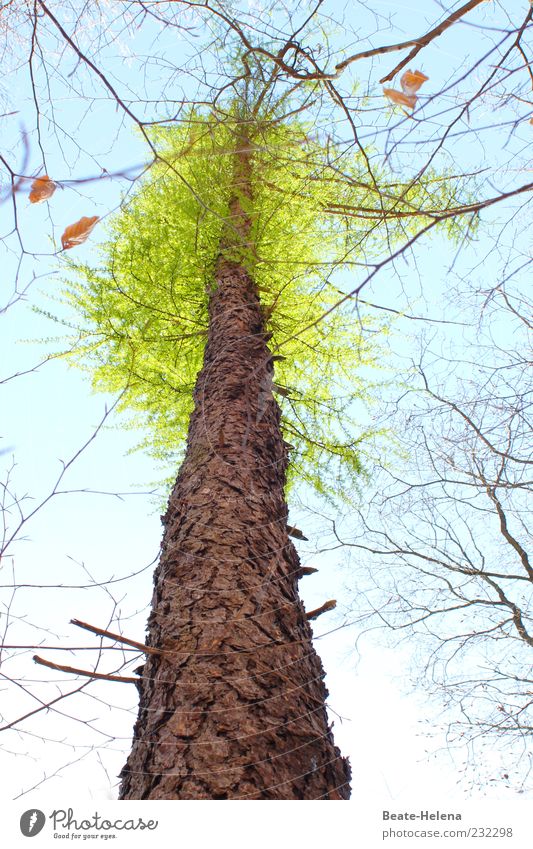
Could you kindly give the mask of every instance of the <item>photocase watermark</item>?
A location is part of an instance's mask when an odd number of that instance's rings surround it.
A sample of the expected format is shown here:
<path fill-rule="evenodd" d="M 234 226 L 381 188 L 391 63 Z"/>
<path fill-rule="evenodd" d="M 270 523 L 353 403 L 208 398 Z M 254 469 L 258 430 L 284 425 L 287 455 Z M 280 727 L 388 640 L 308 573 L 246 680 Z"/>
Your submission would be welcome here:
<path fill-rule="evenodd" d="M 59 840 L 68 839 L 74 840 L 101 839 L 116 839 L 120 832 L 145 831 L 154 831 L 158 826 L 158 820 L 145 820 L 140 817 L 110 819 L 96 812 L 89 817 L 75 816 L 73 808 L 66 809 L 55 809 L 47 816 L 39 809 L 29 809 L 23 813 L 20 819 L 20 830 L 25 837 L 33 837 L 40 833 L 48 819 L 53 830 L 53 837 Z"/>

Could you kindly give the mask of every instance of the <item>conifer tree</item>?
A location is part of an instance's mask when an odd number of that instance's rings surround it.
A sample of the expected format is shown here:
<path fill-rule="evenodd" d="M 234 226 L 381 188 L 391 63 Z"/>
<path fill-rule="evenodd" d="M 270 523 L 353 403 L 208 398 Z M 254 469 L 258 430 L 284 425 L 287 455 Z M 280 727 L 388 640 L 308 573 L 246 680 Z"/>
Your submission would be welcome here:
<path fill-rule="evenodd" d="M 290 536 L 302 535 L 288 524 L 287 485 L 296 480 L 314 485 L 326 497 L 351 484 L 360 472 L 365 433 L 354 420 L 354 403 L 368 396 L 368 388 L 356 371 L 375 357 L 362 339 L 348 299 L 342 310 L 333 278 L 335 269 L 356 263 L 367 242 L 406 236 L 405 213 L 418 229 L 424 218 L 424 206 L 454 202 L 430 176 L 415 187 L 371 180 L 364 157 L 352 154 L 337 158 L 331 147 L 314 138 L 283 101 L 265 106 L 265 88 L 248 76 L 237 99 L 224 110 L 191 113 L 185 126 L 153 133 L 159 163 L 113 224 L 101 269 L 74 265 L 68 295 L 79 314 L 77 357 L 92 366 L 96 388 L 124 390 L 123 402 L 146 427 L 147 443 L 158 456 L 180 455 L 181 465 L 163 518 L 164 538 L 156 574 L 144 665 L 138 670 L 140 702 L 132 750 L 122 774 L 121 799 L 348 799 L 350 767 L 336 747 L 326 713 L 324 671 L 312 643 L 311 625 L 298 594 L 298 580 L 305 574 Z M 373 211 L 381 225 L 368 226 L 368 213 Z"/>

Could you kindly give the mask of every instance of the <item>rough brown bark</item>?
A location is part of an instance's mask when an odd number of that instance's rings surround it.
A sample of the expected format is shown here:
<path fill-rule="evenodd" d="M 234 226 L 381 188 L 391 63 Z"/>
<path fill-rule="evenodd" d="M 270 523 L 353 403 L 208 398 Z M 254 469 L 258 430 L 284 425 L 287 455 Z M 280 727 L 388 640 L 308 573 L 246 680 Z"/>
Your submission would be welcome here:
<path fill-rule="evenodd" d="M 148 656 L 139 681 L 140 704 L 132 751 L 124 768 L 120 799 L 348 799 L 350 767 L 334 745 L 326 714 L 322 665 L 311 644 L 312 633 L 298 594 L 299 557 L 288 535 L 284 485 L 288 458 L 280 427 L 280 410 L 272 394 L 273 366 L 259 297 L 254 281 L 241 262 L 229 259 L 228 244 L 248 243 L 250 219 L 241 206 L 241 198 L 250 198 L 250 161 L 246 139 L 241 138 L 236 156 L 235 193 L 230 205 L 230 228 L 217 263 L 215 286 L 209 300 L 209 330 L 203 365 L 195 389 L 195 407 L 190 423 L 186 455 L 169 501 L 161 557 L 156 573 L 148 645 L 162 649 L 165 654 Z"/>

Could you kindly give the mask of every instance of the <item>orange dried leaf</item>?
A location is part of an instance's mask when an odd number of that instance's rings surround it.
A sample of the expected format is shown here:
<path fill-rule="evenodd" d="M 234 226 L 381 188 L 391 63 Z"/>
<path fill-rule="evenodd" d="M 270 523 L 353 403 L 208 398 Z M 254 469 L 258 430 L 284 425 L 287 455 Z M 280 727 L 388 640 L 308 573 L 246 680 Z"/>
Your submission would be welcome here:
<path fill-rule="evenodd" d="M 56 190 L 56 185 L 46 174 L 41 177 L 36 178 L 32 183 L 29 197 L 30 203 L 39 203 L 50 198 Z"/>
<path fill-rule="evenodd" d="M 406 95 L 414 95 L 419 89 L 423 83 L 429 79 L 428 77 L 418 70 L 412 71 L 407 69 L 400 79 L 400 84 L 403 91 Z"/>
<path fill-rule="evenodd" d="M 533 124 L 533 116 L 531 119 L 530 117 L 529 123 L 532 124 Z"/>
<path fill-rule="evenodd" d="M 72 248 L 85 242 L 91 232 L 99 219 L 98 215 L 91 217 L 82 217 L 74 224 L 67 226 L 61 238 L 62 245 L 64 250 Z"/>
<path fill-rule="evenodd" d="M 384 88 L 383 91 L 384 95 L 390 99 L 394 103 L 406 106 L 412 109 L 415 107 L 417 99 L 416 95 L 409 95 L 394 89 Z"/>

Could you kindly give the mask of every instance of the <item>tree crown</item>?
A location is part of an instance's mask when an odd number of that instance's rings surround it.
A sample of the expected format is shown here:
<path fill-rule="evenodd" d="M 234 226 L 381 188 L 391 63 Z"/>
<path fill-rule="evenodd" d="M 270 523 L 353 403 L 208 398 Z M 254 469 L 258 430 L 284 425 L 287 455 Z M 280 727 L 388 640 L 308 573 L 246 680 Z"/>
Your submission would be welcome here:
<path fill-rule="evenodd" d="M 194 110 L 182 127 L 159 128 L 151 133 L 160 155 L 133 198 L 125 199 L 122 211 L 111 219 L 99 266 L 71 263 L 65 299 L 76 310 L 76 341 L 71 356 L 92 373 L 93 388 L 109 391 L 125 390 L 120 404 L 146 432 L 142 445 L 163 461 L 180 459 L 193 402 L 192 393 L 206 341 L 209 293 L 212 287 L 215 262 L 221 251 L 246 266 L 256 282 L 272 337 L 271 350 L 277 355 L 275 387 L 280 391 L 284 432 L 293 449 L 290 477 L 306 480 L 323 494 L 334 492 L 341 478 L 354 482 L 362 470 L 366 439 L 377 434 L 359 424 L 364 419 L 361 404 L 369 403 L 377 377 L 380 343 L 363 332 L 359 305 L 349 298 L 339 306 L 344 276 L 368 265 L 368 258 L 420 228 L 420 223 L 456 200 L 446 180 L 431 175 L 411 186 L 381 176 L 379 185 L 370 176 L 364 156 L 340 151 L 302 122 L 243 118 L 241 109 L 221 115 Z M 240 202 L 252 221 L 249 245 L 232 236 L 227 203 L 236 190 L 234 182 L 234 153 L 244 141 L 250 152 L 252 198 L 241 195 Z"/>

